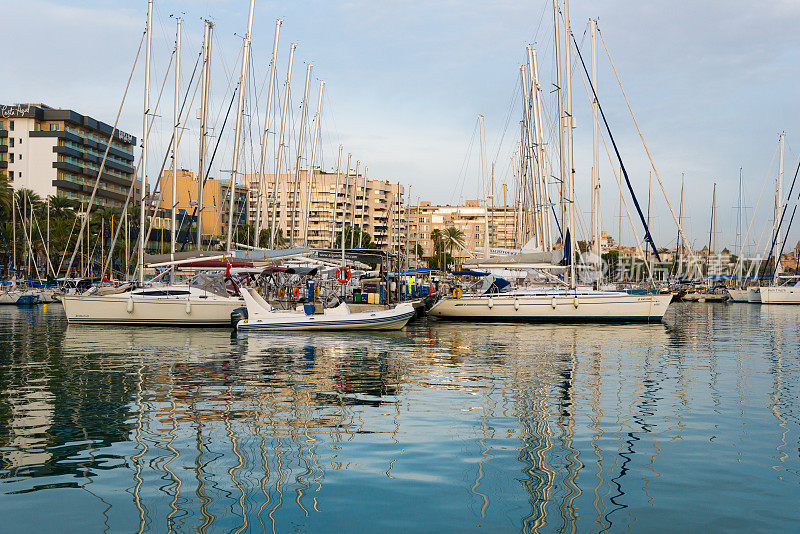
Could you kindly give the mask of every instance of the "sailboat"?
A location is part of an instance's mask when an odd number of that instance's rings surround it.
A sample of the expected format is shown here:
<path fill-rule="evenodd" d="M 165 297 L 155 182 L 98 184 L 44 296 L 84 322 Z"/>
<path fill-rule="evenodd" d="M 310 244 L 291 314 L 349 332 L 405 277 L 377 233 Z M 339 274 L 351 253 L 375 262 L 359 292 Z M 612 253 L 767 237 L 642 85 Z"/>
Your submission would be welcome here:
<path fill-rule="evenodd" d="M 429 311 L 432 316 L 440 318 L 479 321 L 558 322 L 589 321 L 593 322 L 658 321 L 664 316 L 672 298 L 671 294 L 653 294 L 633 295 L 623 291 L 608 291 L 577 286 L 575 259 L 575 199 L 572 128 L 571 68 L 566 68 L 566 110 L 563 106 L 561 92 L 561 68 L 559 27 L 561 18 L 557 3 L 554 1 L 558 105 L 560 122 L 566 125 L 567 135 L 566 148 L 563 142 L 563 132 L 559 129 L 558 138 L 562 180 L 566 194 L 562 201 L 563 224 L 566 228 L 561 265 L 554 265 L 555 252 L 548 248 L 546 238 L 538 241 L 546 246 L 538 252 L 524 253 L 503 258 L 490 258 L 488 222 L 485 238 L 484 257 L 469 266 L 481 268 L 543 268 L 542 263 L 552 262 L 550 267 L 567 270 L 569 284 L 562 287 L 523 288 L 498 292 L 491 283 L 483 293 L 462 294 L 459 290 L 437 302 Z M 534 114 L 541 123 L 538 79 L 535 63 L 529 60 L 534 100 Z M 567 0 L 564 5 L 564 23 L 566 31 L 566 65 L 572 65 L 570 58 L 570 26 Z M 595 168 L 593 183 L 595 209 L 599 209 L 599 178 L 597 174 L 598 144 L 594 142 Z M 597 128 L 597 111 L 601 112 L 595 91 L 596 77 L 595 71 L 590 80 L 593 94 L 594 121 Z M 545 228 L 544 219 L 548 212 L 544 209 L 535 214 L 534 227 Z M 481 119 L 481 163 L 484 176 L 484 197 L 486 197 L 483 131 L 483 122 Z M 525 142 L 532 153 L 531 124 L 527 123 Z M 599 217 L 593 217 L 595 240 L 599 245 Z M 595 24 L 592 20 L 592 49 L 594 57 Z M 537 173 L 535 184 L 541 188 L 543 184 L 541 174 Z M 540 128 L 536 127 L 537 145 L 541 147 Z M 546 204 L 545 192 L 540 203 Z M 535 57 L 529 50 L 529 58 Z M 525 107 L 529 105 L 526 98 Z"/>
<path fill-rule="evenodd" d="M 174 275 L 177 265 L 191 261 L 175 259 L 176 249 L 176 187 L 179 116 L 178 90 L 180 74 L 178 66 L 181 62 L 176 60 L 175 87 L 174 132 L 171 143 L 173 148 L 172 189 L 173 190 L 170 261 L 163 265 L 170 267 L 170 284 L 144 284 L 145 209 L 144 186 L 146 182 L 147 143 L 150 126 L 150 69 L 153 0 L 148 0 L 146 59 L 142 160 L 142 186 L 140 190 L 140 233 L 138 255 L 138 285 L 130 284 L 106 291 L 100 291 L 94 288 L 87 293 L 63 296 L 63 305 L 69 323 L 106 324 L 188 325 L 226 326 L 230 324 L 231 312 L 243 305 L 244 301 L 236 295 L 230 295 L 223 283 L 214 283 L 207 277 L 199 276 L 186 285 L 175 284 Z M 255 0 L 251 0 L 240 86 L 245 86 Z M 210 67 L 208 59 L 212 25 L 207 23 L 204 41 L 204 89 L 207 85 Z M 237 122 L 237 139 L 241 134 L 244 90 L 241 90 Z M 180 55 L 181 18 L 177 20 L 176 55 Z M 203 117 L 207 116 L 208 94 L 203 90 Z M 197 187 L 202 188 L 203 172 L 203 154 Z M 233 196 L 235 187 L 235 170 L 230 191 Z M 238 153 L 233 164 L 236 170 Z M 227 245 L 230 251 L 230 231 Z M 198 220 L 198 237 L 201 228 Z M 200 131 L 205 133 L 205 123 Z M 202 192 L 197 198 L 202 202 Z M 198 238 L 198 249 L 202 242 Z M 204 255 L 198 250 L 198 256 Z"/>

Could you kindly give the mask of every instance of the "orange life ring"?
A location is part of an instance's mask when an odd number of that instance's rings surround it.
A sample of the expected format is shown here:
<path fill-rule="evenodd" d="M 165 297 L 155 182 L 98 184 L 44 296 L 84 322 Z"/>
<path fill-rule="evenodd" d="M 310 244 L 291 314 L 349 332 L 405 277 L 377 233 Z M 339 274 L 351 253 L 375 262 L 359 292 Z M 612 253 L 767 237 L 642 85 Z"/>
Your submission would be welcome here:
<path fill-rule="evenodd" d="M 457 299 L 459 299 L 462 297 L 463 293 L 463 292 L 460 288 L 456 287 L 453 291 L 453 297 Z"/>
<path fill-rule="evenodd" d="M 299 287 L 295 287 L 294 286 L 292 295 L 293 293 L 294 298 L 299 298 L 300 292 L 300 291 Z"/>
<path fill-rule="evenodd" d="M 335 276 L 337 281 L 344 284 L 350 281 L 351 277 L 351 272 L 349 268 L 345 266 L 341 266 L 337 268 Z M 344 275 L 341 274 L 344 273 Z"/>

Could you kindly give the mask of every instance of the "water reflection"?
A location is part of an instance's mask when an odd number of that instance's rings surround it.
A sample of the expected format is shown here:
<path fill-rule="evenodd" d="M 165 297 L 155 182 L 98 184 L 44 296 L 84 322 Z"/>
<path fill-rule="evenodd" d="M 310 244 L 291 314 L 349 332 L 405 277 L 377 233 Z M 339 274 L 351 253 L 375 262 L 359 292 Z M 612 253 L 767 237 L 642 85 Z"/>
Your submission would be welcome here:
<path fill-rule="evenodd" d="M 41 522 L 36 511 L 48 506 L 80 527 L 142 532 L 157 531 L 416 530 L 447 531 L 480 528 L 534 532 L 616 531 L 671 526 L 688 530 L 713 521 L 745 528 L 786 527 L 800 517 L 792 504 L 798 496 L 798 317 L 786 308 L 692 304 L 675 307 L 663 325 L 473 325 L 432 321 L 413 324 L 405 331 L 388 333 L 236 335 L 227 330 L 126 328 L 66 326 L 61 309 L 0 309 L 0 512 L 14 511 L 11 528 L 28 528 Z M 754 519 L 746 511 L 755 498 L 771 512 Z"/>

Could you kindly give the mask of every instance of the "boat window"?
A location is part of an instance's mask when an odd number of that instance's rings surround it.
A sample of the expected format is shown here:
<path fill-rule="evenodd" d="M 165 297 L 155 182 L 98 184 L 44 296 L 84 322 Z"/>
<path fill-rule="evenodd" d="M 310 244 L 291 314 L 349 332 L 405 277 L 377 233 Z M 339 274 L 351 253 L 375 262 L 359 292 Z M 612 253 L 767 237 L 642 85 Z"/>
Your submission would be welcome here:
<path fill-rule="evenodd" d="M 144 291 L 133 292 L 134 296 L 186 296 L 190 294 L 190 291 L 184 290 L 146 290 Z"/>

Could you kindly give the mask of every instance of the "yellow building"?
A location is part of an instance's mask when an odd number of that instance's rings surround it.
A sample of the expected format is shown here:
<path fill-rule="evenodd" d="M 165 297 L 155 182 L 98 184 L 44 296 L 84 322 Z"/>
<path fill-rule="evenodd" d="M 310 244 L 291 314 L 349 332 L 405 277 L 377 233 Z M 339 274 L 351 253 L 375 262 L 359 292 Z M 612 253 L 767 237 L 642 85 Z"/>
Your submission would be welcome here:
<path fill-rule="evenodd" d="M 230 181 L 219 180 L 209 177 L 205 182 L 203 189 L 202 215 L 201 219 L 202 233 L 206 237 L 226 235 L 229 215 L 229 195 Z M 197 216 L 198 182 L 193 173 L 185 169 L 179 169 L 176 176 L 176 193 L 177 209 L 186 211 L 189 216 Z M 157 190 L 164 192 L 160 196 L 159 207 L 164 210 L 170 210 L 172 201 L 172 170 L 167 170 L 162 175 Z M 234 213 L 234 223 L 238 225 L 247 223 L 244 207 L 246 204 L 248 191 L 246 186 L 240 184 L 236 186 L 236 201 Z"/>

